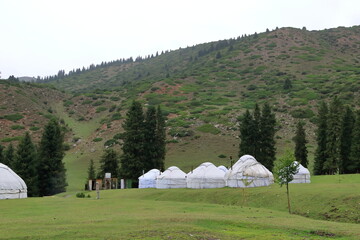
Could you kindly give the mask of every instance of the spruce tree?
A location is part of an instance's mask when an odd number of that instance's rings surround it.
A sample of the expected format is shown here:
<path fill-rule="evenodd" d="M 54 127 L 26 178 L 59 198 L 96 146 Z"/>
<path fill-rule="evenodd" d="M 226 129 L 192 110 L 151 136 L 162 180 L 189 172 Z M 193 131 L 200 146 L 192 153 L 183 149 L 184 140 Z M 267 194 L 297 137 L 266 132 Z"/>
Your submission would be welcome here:
<path fill-rule="evenodd" d="M 352 138 L 351 138 L 355 120 L 354 115 L 350 107 L 348 106 L 347 106 L 344 114 L 342 120 L 341 124 L 342 124 L 340 140 L 340 162 L 339 167 L 340 173 L 349 173 L 347 166 L 350 165 L 350 157 L 352 141 Z"/>
<path fill-rule="evenodd" d="M 247 154 L 252 155 L 254 154 L 253 149 L 254 144 L 253 139 L 254 141 L 252 129 L 253 129 L 253 120 L 252 116 L 249 111 L 247 109 L 240 121 L 240 132 L 239 157 L 240 157 Z"/>
<path fill-rule="evenodd" d="M 342 105 L 339 99 L 336 96 L 332 101 L 329 108 L 328 122 L 327 135 L 327 141 L 326 145 L 327 157 L 325 161 L 323 166 L 323 170 L 328 174 L 333 174 L 339 171 L 340 163 L 340 149 L 341 143 L 340 145 L 341 131 L 341 125 Z"/>
<path fill-rule="evenodd" d="M 12 143 L 11 142 L 4 153 L 4 161 L 3 165 L 4 164 L 11 168 L 13 167 L 13 164 L 15 156 L 15 150 Z"/>
<path fill-rule="evenodd" d="M 156 113 L 156 119 L 157 123 L 156 128 L 156 144 L 158 148 L 158 155 L 154 164 L 154 167 L 159 170 L 164 171 L 165 169 L 165 164 L 164 166 L 166 151 L 166 132 L 165 119 L 162 113 L 160 106 L 158 106 Z"/>
<path fill-rule="evenodd" d="M 6 165 L 4 161 L 5 160 L 4 153 L 4 149 L 5 149 L 1 144 L 0 146 L 0 163 L 5 164 Z"/>
<path fill-rule="evenodd" d="M 63 141 L 63 134 L 60 127 L 58 123 L 55 119 L 51 119 L 45 127 L 42 136 L 39 147 L 39 192 L 40 196 L 44 196 L 53 195 L 65 191 L 67 186 L 66 177 L 66 170 L 63 161 L 64 154 Z"/>
<path fill-rule="evenodd" d="M 100 164 L 99 175 L 103 178 L 105 177 L 105 173 L 111 173 L 111 177 L 115 177 L 114 178 L 118 177 L 118 169 L 119 169 L 118 165 L 119 159 L 118 155 L 114 149 L 110 148 L 109 149 L 105 149 L 103 154 L 100 160 Z"/>
<path fill-rule="evenodd" d="M 276 150 L 275 145 L 275 141 L 274 139 L 276 131 L 275 126 L 276 128 L 276 122 L 275 115 L 276 114 L 272 113 L 271 108 L 268 103 L 265 103 L 263 107 L 260 122 L 260 134 L 261 144 L 259 156 L 257 160 L 261 163 L 267 168 L 271 171 L 272 171 L 274 165 Z"/>
<path fill-rule="evenodd" d="M 88 175 L 88 179 L 87 177 L 88 180 L 92 180 L 96 178 L 96 175 L 94 163 L 93 159 L 91 159 L 89 163 L 88 172 L 87 171 Z"/>
<path fill-rule="evenodd" d="M 146 172 L 154 168 L 155 168 L 155 162 L 156 164 L 159 153 L 158 155 L 158 148 L 156 138 L 156 129 L 157 125 L 156 112 L 156 108 L 153 106 L 149 106 L 146 113 L 144 125 L 144 158 L 145 156 L 144 166 L 143 170 Z"/>
<path fill-rule="evenodd" d="M 20 142 L 17 148 L 16 154 L 14 160 L 13 166 L 13 170 L 24 180 L 27 186 L 28 194 L 31 197 L 38 196 L 38 158 L 36 148 L 32 142 L 31 138 L 28 132 L 26 132 L 24 138 Z"/>
<path fill-rule="evenodd" d="M 125 131 L 123 135 L 124 143 L 122 147 L 123 153 L 121 157 L 121 177 L 129 179 L 136 179 L 142 174 L 144 167 L 144 148 L 143 150 L 144 142 L 144 117 L 142 107 L 140 103 L 134 100 L 127 114 L 123 127 Z"/>
<path fill-rule="evenodd" d="M 259 106 L 260 105 L 256 104 L 255 105 L 253 116 L 253 122 L 251 131 L 252 133 L 252 139 L 253 145 L 252 156 L 256 157 L 254 158 L 256 159 L 260 156 L 261 148 L 261 139 L 259 138 L 260 134 L 261 115 L 261 111 Z"/>
<path fill-rule="evenodd" d="M 356 119 L 353 130 L 352 137 L 351 153 L 350 154 L 349 162 L 346 166 L 346 168 L 345 168 L 347 173 L 359 173 L 360 171 L 360 111 L 359 109 L 356 113 Z"/>
<path fill-rule="evenodd" d="M 328 157 L 327 148 L 327 137 L 328 125 L 327 121 L 328 115 L 328 105 L 324 102 L 323 101 L 320 105 L 317 118 L 317 127 L 316 136 L 317 148 L 315 153 L 314 164 L 314 174 L 316 175 L 320 175 L 324 174 L 323 166 L 324 162 Z"/>
<path fill-rule="evenodd" d="M 294 139 L 293 139 L 295 143 L 295 148 L 294 155 L 297 162 L 301 164 L 307 169 L 308 163 L 307 155 L 308 153 L 306 145 L 307 144 L 306 135 L 304 128 L 304 123 L 299 121 L 297 124 L 296 133 Z"/>

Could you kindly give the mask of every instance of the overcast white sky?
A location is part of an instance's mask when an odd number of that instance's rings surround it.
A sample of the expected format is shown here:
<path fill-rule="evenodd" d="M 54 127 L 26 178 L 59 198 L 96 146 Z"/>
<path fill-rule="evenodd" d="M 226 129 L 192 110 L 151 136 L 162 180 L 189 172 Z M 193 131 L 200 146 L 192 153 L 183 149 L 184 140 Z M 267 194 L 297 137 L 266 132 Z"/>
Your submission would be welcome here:
<path fill-rule="evenodd" d="M 360 0 L 200 0 L 88 0 L 0 0 L 0 69 L 2 78 L 6 78 L 10 75 L 21 76 L 43 76 L 56 74 L 61 68 L 67 72 L 72 69 L 122 58 L 142 56 L 166 50 L 172 50 L 201 43 L 236 37 L 243 34 L 251 34 L 255 32 L 264 32 L 268 27 L 271 31 L 277 27 L 295 27 L 300 28 L 304 26 L 309 30 L 319 30 L 341 26 L 347 26 L 360 25 Z"/>

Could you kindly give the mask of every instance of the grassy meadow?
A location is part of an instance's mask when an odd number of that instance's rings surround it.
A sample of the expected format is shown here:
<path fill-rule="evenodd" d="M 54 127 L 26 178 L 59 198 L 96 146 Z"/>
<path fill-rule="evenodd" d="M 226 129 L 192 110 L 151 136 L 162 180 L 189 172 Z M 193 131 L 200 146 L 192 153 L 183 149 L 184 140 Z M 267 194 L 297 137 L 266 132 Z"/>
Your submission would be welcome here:
<path fill-rule="evenodd" d="M 342 175 L 313 177 L 311 184 L 294 184 L 290 186 L 293 210 L 296 214 L 287 214 L 285 189 L 273 184 L 268 187 L 245 189 L 233 189 L 229 188 L 217 189 L 171 189 L 165 190 L 147 189 L 105 190 L 100 192 L 100 199 L 96 200 L 96 192 L 85 192 L 91 198 L 75 198 L 75 192 L 69 192 L 50 197 L 0 201 L 0 239 L 330 239 L 360 239 L 360 175 Z"/>

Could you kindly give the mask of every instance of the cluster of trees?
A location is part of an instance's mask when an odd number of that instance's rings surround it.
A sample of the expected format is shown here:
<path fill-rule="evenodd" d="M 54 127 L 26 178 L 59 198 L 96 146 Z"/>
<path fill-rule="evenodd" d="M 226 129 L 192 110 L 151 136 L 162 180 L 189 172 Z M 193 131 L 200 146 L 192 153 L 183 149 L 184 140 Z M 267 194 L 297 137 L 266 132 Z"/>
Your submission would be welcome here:
<path fill-rule="evenodd" d="M 67 186 L 66 177 L 66 170 L 63 162 L 62 161 L 64 156 L 63 135 L 60 126 L 57 121 L 53 119 L 46 125 L 39 145 L 37 146 L 32 142 L 30 134 L 26 132 L 24 137 L 20 140 L 19 145 L 15 149 L 11 143 L 6 149 L 0 145 L 0 161 L 11 168 L 26 182 L 28 189 L 28 196 L 32 197 L 37 196 L 46 196 L 56 194 L 65 191 Z"/>
<path fill-rule="evenodd" d="M 274 138 L 276 131 L 276 122 L 275 115 L 272 111 L 270 106 L 266 102 L 261 110 L 257 103 L 252 114 L 249 110 L 245 112 L 240 120 L 240 135 L 239 156 L 247 154 L 254 156 L 258 161 L 271 171 L 272 171 L 274 164 L 276 151 Z"/>
<path fill-rule="evenodd" d="M 123 126 L 125 132 L 121 134 L 124 142 L 122 146 L 123 154 L 119 157 L 118 153 L 113 149 L 106 149 L 100 160 L 100 166 L 97 177 L 103 178 L 107 171 L 113 175 L 111 176 L 131 179 L 137 179 L 144 171 L 146 172 L 154 168 L 164 171 L 165 149 L 166 142 L 165 121 L 160 107 L 149 106 L 145 114 L 144 112 L 141 103 L 134 100 L 127 113 L 127 116 Z M 91 160 L 88 170 L 88 179 L 94 179 L 95 173 L 94 163 Z M 119 162 L 121 163 L 121 167 L 119 169 Z"/>
<path fill-rule="evenodd" d="M 324 102 L 321 103 L 318 114 L 317 129 L 317 147 L 315 155 L 314 170 L 314 174 L 318 175 L 340 173 L 356 173 L 360 172 L 360 112 L 358 109 L 355 114 L 354 111 L 349 105 L 345 107 L 336 96 L 329 105 Z"/>

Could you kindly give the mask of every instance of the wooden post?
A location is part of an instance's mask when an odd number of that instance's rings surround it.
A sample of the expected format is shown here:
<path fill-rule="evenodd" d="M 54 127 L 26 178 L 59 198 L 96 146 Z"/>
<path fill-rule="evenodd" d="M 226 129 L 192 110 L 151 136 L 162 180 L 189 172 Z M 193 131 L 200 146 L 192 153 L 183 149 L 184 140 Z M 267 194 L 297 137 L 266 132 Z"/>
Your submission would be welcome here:
<path fill-rule="evenodd" d="M 100 199 L 100 190 L 99 192 L 100 189 L 99 184 L 100 183 L 96 182 L 96 187 L 97 199 Z"/>

